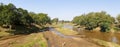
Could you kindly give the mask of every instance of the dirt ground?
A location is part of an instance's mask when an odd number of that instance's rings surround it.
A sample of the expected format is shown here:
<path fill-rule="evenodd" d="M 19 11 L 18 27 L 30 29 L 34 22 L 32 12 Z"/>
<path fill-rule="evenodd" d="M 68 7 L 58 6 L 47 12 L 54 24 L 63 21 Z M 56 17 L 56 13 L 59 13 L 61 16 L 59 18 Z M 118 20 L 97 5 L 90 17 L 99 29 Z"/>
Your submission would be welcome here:
<path fill-rule="evenodd" d="M 88 41 L 81 38 L 71 38 L 73 39 L 69 38 L 64 38 L 57 35 L 53 32 L 47 31 L 43 33 L 45 34 L 44 35 L 48 42 L 48 46 L 51 47 L 101 47 L 101 46 Z"/>
<path fill-rule="evenodd" d="M 43 41 L 46 39 L 42 38 L 41 34 L 42 36 L 42 32 L 39 33 L 33 33 L 28 35 L 24 35 L 14 36 L 10 37 L 9 35 L 9 38 L 4 38 L 1 40 L 0 41 L 0 47 L 46 47 L 48 46 L 46 44 L 48 43 L 45 43 L 42 45 L 42 44 L 40 43 L 45 42 L 47 41 Z M 46 45 L 46 46 L 42 46 L 44 45 Z"/>
<path fill-rule="evenodd" d="M 45 31 L 47 32 L 43 32 L 43 34 L 46 40 L 47 40 L 48 46 L 49 47 L 101 47 L 101 46 L 94 43 L 88 41 L 82 38 L 76 38 L 78 37 L 72 38 L 64 38 L 60 36 L 59 36 L 53 32 L 49 31 Z M 0 40 L 0 47 L 12 47 L 12 44 L 17 43 L 23 43 L 25 39 L 23 39 L 27 37 L 31 35 L 20 35 L 22 36 L 18 36 L 11 38 Z M 31 46 L 34 47 L 41 47 L 39 46 L 33 45 L 35 46 Z M 31 41 L 32 41 L 32 40 L 31 39 Z"/>
<path fill-rule="evenodd" d="M 15 36 L 11 38 L 6 39 L 5 37 L 5 40 L 1 40 L 0 43 L 0 47 L 13 47 L 10 45 L 14 43 L 12 42 L 18 41 L 22 41 L 21 37 L 22 38 L 24 38 L 26 37 L 22 35 L 20 36 Z"/>

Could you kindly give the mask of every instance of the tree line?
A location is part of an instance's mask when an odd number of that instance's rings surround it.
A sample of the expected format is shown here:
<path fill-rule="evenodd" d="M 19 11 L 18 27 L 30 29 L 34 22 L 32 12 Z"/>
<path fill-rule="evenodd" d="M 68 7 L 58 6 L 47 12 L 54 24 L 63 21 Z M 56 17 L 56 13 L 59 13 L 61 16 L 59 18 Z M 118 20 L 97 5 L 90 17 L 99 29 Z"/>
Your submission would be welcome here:
<path fill-rule="evenodd" d="M 10 3 L 6 5 L 7 4 L 0 3 L 0 26 L 4 27 L 2 26 L 8 26 L 9 28 L 20 25 L 27 25 L 28 26 L 34 24 L 32 23 L 37 24 L 41 26 L 48 24 L 52 23 L 51 22 L 51 18 L 47 15 L 49 14 L 42 13 L 39 13 L 29 12 L 26 10 L 22 8 L 17 8 L 14 4 Z"/>
<path fill-rule="evenodd" d="M 27 10 L 20 8 L 16 8 L 16 6 L 11 3 L 10 3 L 7 5 L 6 5 L 2 3 L 0 5 L 0 25 L 20 25 L 18 24 L 28 25 L 32 23 L 37 23 L 35 24 L 43 25 L 51 22 L 49 21 L 51 20 L 49 16 L 47 14 L 41 13 L 35 14 L 37 13 L 32 12 L 28 12 Z"/>
<path fill-rule="evenodd" d="M 105 11 L 100 11 L 102 12 L 91 12 L 87 14 L 83 14 L 79 16 L 74 17 L 72 21 L 73 23 L 79 25 L 83 27 L 85 27 L 85 29 L 90 30 L 92 30 L 98 27 L 100 27 L 100 31 L 104 32 L 109 31 L 112 27 L 113 29 L 113 25 L 114 27 L 117 23 L 119 26 L 120 20 L 120 15 L 117 16 L 117 18 L 111 17 L 111 15 L 106 13 Z M 118 20 L 115 20 L 116 19 Z"/>

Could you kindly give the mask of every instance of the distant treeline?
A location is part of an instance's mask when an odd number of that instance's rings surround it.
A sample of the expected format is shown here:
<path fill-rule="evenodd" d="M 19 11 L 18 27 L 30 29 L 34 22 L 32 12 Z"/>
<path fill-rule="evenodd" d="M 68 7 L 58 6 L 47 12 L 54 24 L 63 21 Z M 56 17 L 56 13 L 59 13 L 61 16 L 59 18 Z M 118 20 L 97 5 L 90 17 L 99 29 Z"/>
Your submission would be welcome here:
<path fill-rule="evenodd" d="M 74 19 L 72 21 L 74 24 L 79 25 L 83 27 L 85 27 L 85 29 L 90 30 L 92 30 L 98 27 L 100 27 L 101 30 L 99 30 L 104 32 L 108 31 L 113 28 L 116 27 L 117 24 L 119 27 L 120 19 L 120 15 L 117 16 L 117 18 L 111 17 L 111 15 L 106 13 L 105 11 L 100 11 L 102 12 L 91 12 L 87 14 L 83 14 L 79 16 L 74 17 Z M 116 20 L 115 21 L 115 19 L 116 19 Z"/>

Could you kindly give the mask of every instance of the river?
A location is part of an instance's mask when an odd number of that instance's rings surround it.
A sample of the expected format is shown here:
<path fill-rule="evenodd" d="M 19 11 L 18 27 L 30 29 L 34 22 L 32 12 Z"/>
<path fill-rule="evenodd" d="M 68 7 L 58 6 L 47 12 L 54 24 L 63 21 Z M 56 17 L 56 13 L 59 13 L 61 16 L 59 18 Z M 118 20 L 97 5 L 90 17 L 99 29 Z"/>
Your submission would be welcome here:
<path fill-rule="evenodd" d="M 66 28 L 79 32 L 78 36 L 79 35 L 83 35 L 87 38 L 93 38 L 100 39 L 105 41 L 112 42 L 116 43 L 120 45 L 120 33 L 109 33 L 96 31 L 91 32 L 93 31 L 87 31 L 83 30 L 80 28 L 76 28 L 73 26 L 69 24 L 65 24 L 64 23 L 63 28 Z"/>

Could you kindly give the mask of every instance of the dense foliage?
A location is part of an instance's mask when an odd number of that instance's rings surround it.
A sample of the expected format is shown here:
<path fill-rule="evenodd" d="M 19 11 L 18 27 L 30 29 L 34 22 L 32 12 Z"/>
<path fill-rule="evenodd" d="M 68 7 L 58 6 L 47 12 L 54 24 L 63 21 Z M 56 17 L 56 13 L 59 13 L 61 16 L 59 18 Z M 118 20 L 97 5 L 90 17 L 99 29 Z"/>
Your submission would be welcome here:
<path fill-rule="evenodd" d="M 118 23 L 120 23 L 120 13 L 117 17 Z"/>
<path fill-rule="evenodd" d="M 7 5 L 6 5 L 2 3 L 0 5 L 0 26 L 4 26 L 2 27 L 6 26 L 10 28 L 11 30 L 11 27 L 15 27 L 16 30 L 17 28 L 17 27 L 22 25 L 22 27 L 24 27 L 23 31 L 26 27 L 27 29 L 29 25 L 30 29 L 32 28 L 33 24 L 36 24 L 41 26 L 42 27 L 48 23 L 48 24 L 51 23 L 51 19 L 50 18 L 47 14 L 41 13 L 35 14 L 37 13 L 32 12 L 28 12 L 27 10 L 20 8 L 16 8 L 16 6 L 11 3 L 10 3 Z M 29 32 L 31 31 L 26 31 Z M 32 26 L 31 27 L 31 25 L 32 25 Z M 19 29 L 20 29 L 20 28 L 19 27 Z"/>
<path fill-rule="evenodd" d="M 35 23 L 42 26 L 42 25 L 51 24 L 51 20 L 50 17 L 47 16 L 47 14 L 41 13 L 36 14 L 32 12 L 29 13 L 33 20 L 34 20 L 34 24 Z"/>
<path fill-rule="evenodd" d="M 57 24 L 59 20 L 58 18 L 54 18 L 53 20 L 52 18 L 52 22 Z"/>
<path fill-rule="evenodd" d="M 100 27 L 101 29 L 101 31 L 106 31 L 110 30 L 111 25 L 115 22 L 114 18 L 110 16 L 110 15 L 103 11 L 99 12 L 93 12 L 86 14 L 84 14 L 80 16 L 76 16 L 73 20 L 72 22 L 78 25 L 80 25 L 84 27 L 86 27 L 86 29 L 91 30 L 92 30 L 97 27 Z"/>
<path fill-rule="evenodd" d="M 33 20 L 29 15 L 27 11 L 28 10 L 25 10 L 21 8 L 17 8 L 12 4 L 11 3 L 7 5 L 5 5 L 1 3 L 0 6 L 0 25 L 16 25 L 25 24 L 29 24 L 33 22 Z"/>
<path fill-rule="evenodd" d="M 41 24 L 39 25 L 44 25 L 48 23 L 50 23 L 50 18 L 46 15 L 48 14 L 41 13 L 37 14 L 33 13 L 30 13 L 26 10 L 21 8 L 17 8 L 12 4 L 11 3 L 7 5 L 4 5 L 2 2 L 0 5 L 0 25 L 17 25 L 21 24 L 28 25 L 32 23 Z"/>

